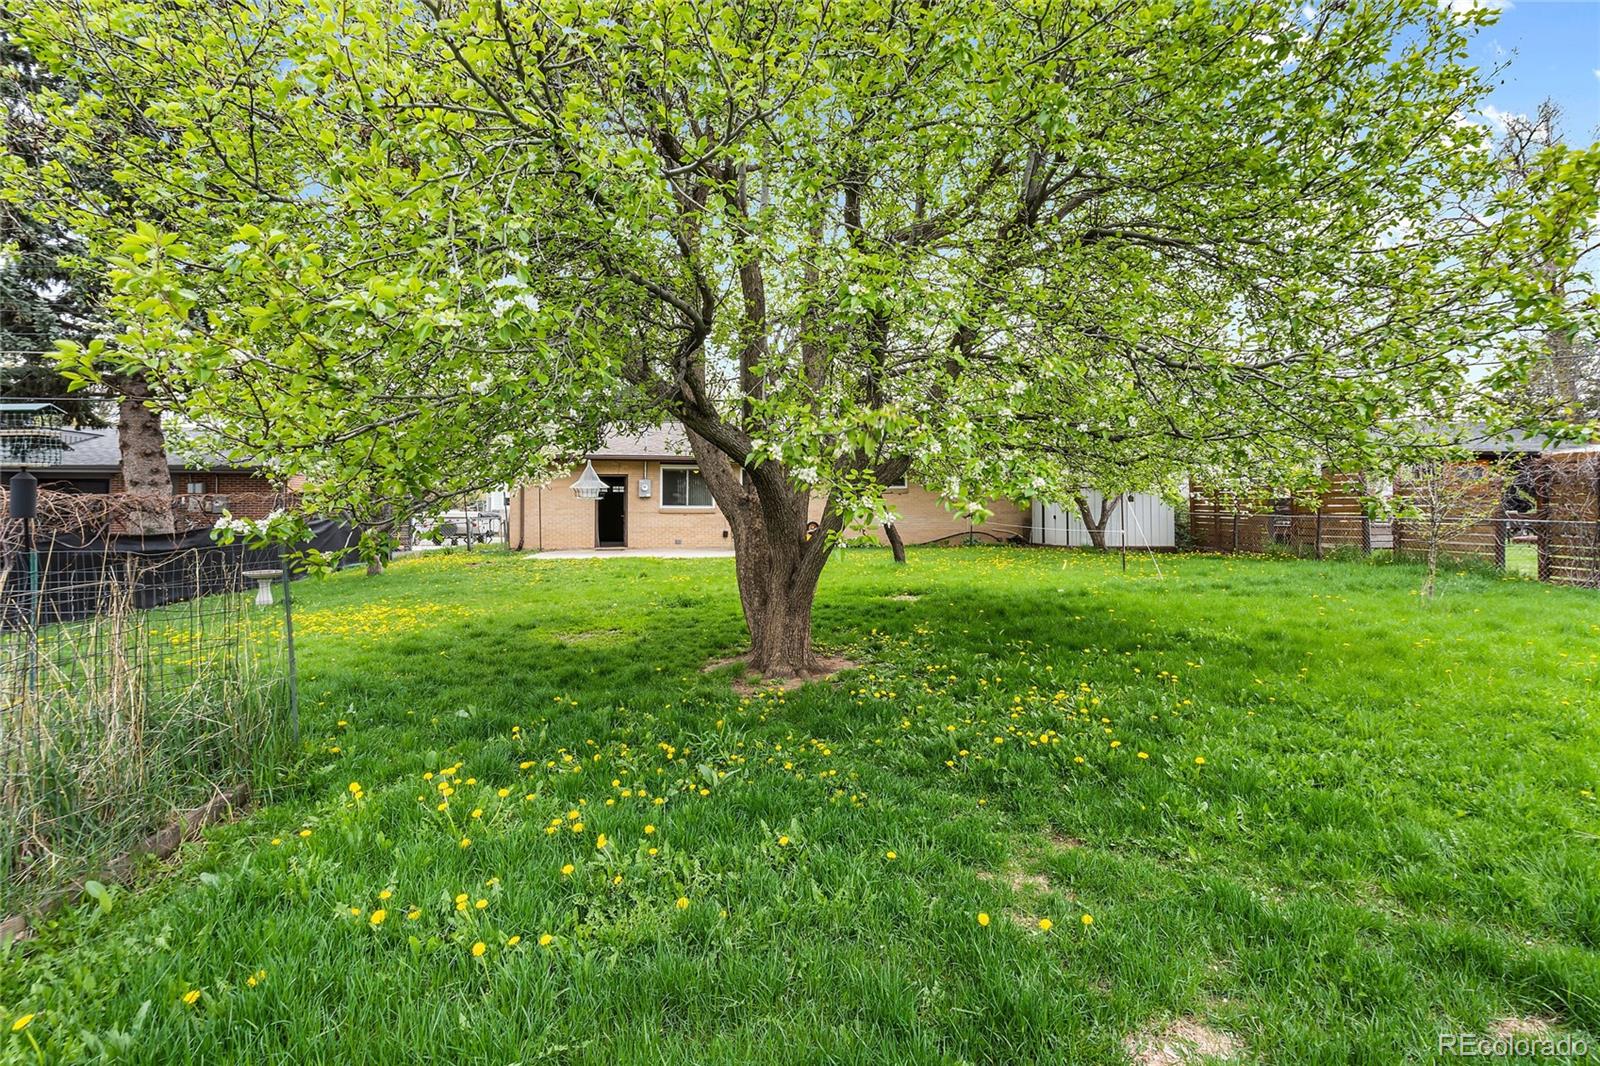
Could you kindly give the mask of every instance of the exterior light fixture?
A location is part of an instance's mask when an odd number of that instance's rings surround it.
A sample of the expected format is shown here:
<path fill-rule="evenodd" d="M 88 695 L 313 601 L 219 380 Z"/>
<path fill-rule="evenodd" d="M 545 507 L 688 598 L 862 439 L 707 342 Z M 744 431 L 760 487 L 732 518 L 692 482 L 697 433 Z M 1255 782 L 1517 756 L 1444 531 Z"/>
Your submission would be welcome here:
<path fill-rule="evenodd" d="M 609 487 L 595 472 L 592 461 L 587 461 L 582 475 L 572 484 L 572 489 L 577 497 L 587 500 L 598 500 L 608 491 Z"/>

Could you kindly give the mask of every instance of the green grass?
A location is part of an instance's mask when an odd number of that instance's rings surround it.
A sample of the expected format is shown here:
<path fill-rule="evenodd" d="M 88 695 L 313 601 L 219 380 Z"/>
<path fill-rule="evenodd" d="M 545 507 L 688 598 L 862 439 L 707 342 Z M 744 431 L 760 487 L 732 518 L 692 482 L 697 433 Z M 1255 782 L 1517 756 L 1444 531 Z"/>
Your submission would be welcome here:
<path fill-rule="evenodd" d="M 308 751 L 266 806 L 100 906 L 86 903 L 0 961 L 0 1056 L 8 1061 L 317 1062 L 1117 1062 L 1127 1035 L 1187 1015 L 1236 1037 L 1245 1059 L 1287 1063 L 1432 1061 L 1440 1031 L 1486 1032 L 1504 1017 L 1545 1017 L 1558 1033 L 1600 1038 L 1600 808 L 1596 802 L 1600 602 L 1592 593 L 1473 573 L 1446 576 L 1436 602 L 1419 602 L 1415 566 L 1187 557 L 1129 559 L 1053 550 L 929 549 L 896 568 L 884 552 L 849 550 L 829 564 L 815 615 L 819 642 L 864 664 L 831 682 L 743 698 L 702 664 L 738 649 L 742 631 L 729 561 L 536 561 L 498 553 L 439 553 L 400 563 L 379 580 L 352 574 L 296 589 Z"/>
<path fill-rule="evenodd" d="M 1508 542 L 1505 547 L 1505 569 L 1508 574 L 1537 578 L 1538 574 L 1538 549 L 1536 544 Z"/>

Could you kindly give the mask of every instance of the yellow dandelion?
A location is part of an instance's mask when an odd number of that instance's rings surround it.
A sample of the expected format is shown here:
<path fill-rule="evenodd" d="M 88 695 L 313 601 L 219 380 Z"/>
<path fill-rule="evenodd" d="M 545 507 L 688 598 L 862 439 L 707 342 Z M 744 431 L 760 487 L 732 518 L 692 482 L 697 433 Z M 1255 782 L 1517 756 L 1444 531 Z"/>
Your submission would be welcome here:
<path fill-rule="evenodd" d="M 650 835 L 655 833 L 656 827 L 652 824 L 645 825 L 643 830 L 646 835 Z"/>
<path fill-rule="evenodd" d="M 1149 757 L 1148 753 L 1142 751 L 1137 752 L 1137 757 L 1141 759 L 1148 759 Z"/>
<path fill-rule="evenodd" d="M 270 842 L 271 846 L 280 846 L 282 842 L 281 838 L 274 837 L 276 838 L 272 838 Z"/>
<path fill-rule="evenodd" d="M 885 854 L 886 859 L 892 861 L 897 859 L 897 853 L 893 850 L 887 850 Z"/>
<path fill-rule="evenodd" d="M 785 847 L 789 845 L 791 839 L 786 835 L 780 835 L 777 842 L 780 847 Z"/>
<path fill-rule="evenodd" d="M 605 848 L 608 842 L 606 834 L 602 833 L 596 837 L 595 846 L 597 850 Z"/>
<path fill-rule="evenodd" d="M 409 921 L 415 921 L 420 919 L 422 913 L 420 908 L 412 907 L 407 913 L 405 918 Z"/>
<path fill-rule="evenodd" d="M 481 898 L 476 901 L 474 905 L 476 909 L 481 910 L 485 909 L 488 905 L 488 899 Z"/>
<path fill-rule="evenodd" d="M 1082 924 L 1087 927 L 1093 924 L 1094 920 L 1093 916 L 1087 913 L 1082 915 L 1081 920 Z"/>
<path fill-rule="evenodd" d="M 507 939 L 506 944 L 507 947 L 514 947 L 520 944 L 522 938 L 518 935 L 513 935 Z"/>
<path fill-rule="evenodd" d="M 392 891 L 388 889 L 384 889 L 379 892 L 377 898 L 382 901 L 386 901 L 392 897 Z"/>
<path fill-rule="evenodd" d="M 1196 765 L 1205 765 L 1206 759 L 1202 756 L 1196 756 L 1194 760 Z"/>
<path fill-rule="evenodd" d="M 471 817 L 475 819 L 481 818 L 483 814 L 483 810 L 480 808 L 476 808 L 471 813 Z"/>
<path fill-rule="evenodd" d="M 573 864 L 567 863 L 562 866 L 560 871 L 562 876 L 569 876 L 574 872 L 575 868 Z"/>
<path fill-rule="evenodd" d="M 20 1032 L 26 1028 L 31 1024 L 35 1017 L 35 1013 L 29 1013 L 18 1016 L 13 1022 L 11 1026 L 11 1032 L 15 1033 Z"/>
<path fill-rule="evenodd" d="M 201 997 L 202 993 L 200 989 L 190 989 L 183 994 L 182 1001 L 185 1005 L 194 1006 Z"/>
<path fill-rule="evenodd" d="M 351 781 L 348 786 L 348 790 L 353 794 L 359 794 L 364 790 L 358 781 Z"/>
<path fill-rule="evenodd" d="M 312 834 L 312 830 L 308 828 L 299 831 L 298 836 L 302 838 L 309 838 Z"/>
<path fill-rule="evenodd" d="M 1039 919 L 1038 926 L 1041 931 L 1048 932 L 1053 928 L 1053 921 L 1047 917 Z"/>
<path fill-rule="evenodd" d="M 471 948 L 471 953 L 474 958 L 482 957 L 487 950 L 486 944 L 481 941 L 476 941 Z"/>
<path fill-rule="evenodd" d="M 689 901 L 687 897 L 680 896 L 675 903 L 678 909 L 683 910 L 687 909 L 689 905 Z"/>
<path fill-rule="evenodd" d="M 983 927 L 987 927 L 990 923 L 990 915 L 986 912 L 979 912 L 977 916 L 978 924 Z"/>
<path fill-rule="evenodd" d="M 555 938 L 550 934 L 546 933 L 541 935 L 538 942 L 540 947 L 547 947 L 551 945 Z"/>
<path fill-rule="evenodd" d="M 470 847 L 472 843 L 471 837 L 463 837 L 459 843 L 459 847 L 463 849 Z"/>

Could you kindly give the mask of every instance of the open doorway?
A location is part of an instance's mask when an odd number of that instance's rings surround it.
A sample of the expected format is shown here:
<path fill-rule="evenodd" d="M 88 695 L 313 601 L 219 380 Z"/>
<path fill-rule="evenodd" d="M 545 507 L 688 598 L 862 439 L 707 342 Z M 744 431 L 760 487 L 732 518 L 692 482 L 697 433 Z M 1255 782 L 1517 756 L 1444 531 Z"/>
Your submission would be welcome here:
<path fill-rule="evenodd" d="M 627 477 L 620 475 L 601 477 L 607 486 L 607 492 L 597 501 L 596 516 L 596 543 L 599 548 L 620 548 L 626 546 Z"/>

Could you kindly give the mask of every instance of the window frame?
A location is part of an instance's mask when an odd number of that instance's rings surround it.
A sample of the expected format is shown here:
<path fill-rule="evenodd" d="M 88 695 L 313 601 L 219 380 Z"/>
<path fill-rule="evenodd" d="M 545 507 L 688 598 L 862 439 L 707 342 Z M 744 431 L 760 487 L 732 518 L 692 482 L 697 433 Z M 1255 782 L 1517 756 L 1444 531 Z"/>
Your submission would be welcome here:
<path fill-rule="evenodd" d="M 663 511 L 686 512 L 710 512 L 718 510 L 715 499 L 711 496 L 709 487 L 700 473 L 700 466 L 692 463 L 672 463 L 664 462 L 659 464 L 658 477 L 660 484 L 660 491 L 658 499 L 658 508 Z M 709 503 L 705 504 L 685 503 L 681 505 L 667 502 L 666 480 L 668 472 L 681 472 L 693 474 L 700 477 L 701 483 L 705 485 Z M 685 498 L 689 496 L 688 487 L 686 483 Z"/>

